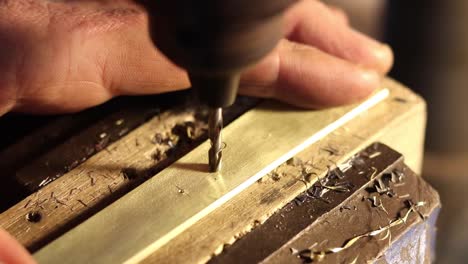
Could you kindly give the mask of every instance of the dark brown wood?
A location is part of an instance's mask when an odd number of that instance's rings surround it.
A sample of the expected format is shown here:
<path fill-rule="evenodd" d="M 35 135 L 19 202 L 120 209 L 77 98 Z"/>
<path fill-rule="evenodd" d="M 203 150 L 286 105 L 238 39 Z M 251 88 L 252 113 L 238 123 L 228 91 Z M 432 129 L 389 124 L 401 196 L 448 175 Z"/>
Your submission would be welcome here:
<path fill-rule="evenodd" d="M 435 209 L 440 206 L 437 193 L 426 183 L 403 164 L 403 156 L 383 144 L 374 144 L 347 162 L 353 166 L 344 172 L 338 169 L 329 172 L 326 177 L 289 203 L 261 225 L 232 245 L 225 248 L 222 254 L 211 259 L 210 263 L 257 263 L 266 259 L 274 263 L 298 263 L 312 261 L 305 253 L 315 243 L 314 251 L 329 247 L 340 247 L 348 240 L 359 235 L 387 225 L 391 220 L 400 218 L 412 204 L 409 203 L 425 202 L 424 207 L 418 208 L 407 224 L 390 229 L 391 239 L 364 238 L 351 248 L 325 257 L 323 263 L 350 263 L 358 257 L 359 262 L 374 261 L 384 253 L 388 246 L 398 240 L 400 235 L 411 229 L 413 223 L 424 222 L 423 218 L 418 220 L 418 212 L 426 216 L 430 216 Z M 346 187 L 341 189 L 329 189 L 324 195 L 318 195 L 327 187 L 323 186 L 335 186 Z M 384 185 L 389 188 L 387 192 L 380 189 Z M 435 257 L 428 254 L 426 262 Z M 286 254 L 282 252 L 292 250 Z"/>
<path fill-rule="evenodd" d="M 11 115 L 2 120 L 1 126 L 6 135 L 11 134 L 9 146 L 0 151 L 0 169 L 2 173 L 2 184 L 0 184 L 0 192 L 4 198 L 0 200 L 0 213 L 21 200 L 80 164 L 149 119 L 169 108 L 183 104 L 187 95 L 185 91 L 170 94 L 157 96 L 118 98 L 98 107 L 80 113 L 67 115 L 46 117 L 34 117 L 34 122 L 24 115 Z M 25 134 L 13 135 L 23 128 Z"/>

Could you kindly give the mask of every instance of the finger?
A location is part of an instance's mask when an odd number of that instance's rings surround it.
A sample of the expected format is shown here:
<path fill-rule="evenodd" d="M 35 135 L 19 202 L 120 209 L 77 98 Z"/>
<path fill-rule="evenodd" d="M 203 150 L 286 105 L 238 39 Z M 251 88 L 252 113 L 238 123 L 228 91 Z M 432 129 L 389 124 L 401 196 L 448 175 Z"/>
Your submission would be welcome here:
<path fill-rule="evenodd" d="M 312 108 L 328 107 L 352 103 L 367 97 L 380 84 L 380 75 L 376 72 L 358 66 L 345 60 L 335 57 L 315 48 L 305 45 L 282 40 L 274 52 L 260 63 L 245 73 L 242 78 L 241 93 L 254 96 L 275 98 L 301 107 Z"/>
<path fill-rule="evenodd" d="M 328 7 L 335 17 L 336 20 L 343 24 L 348 26 L 349 24 L 349 18 L 345 11 L 342 9 L 338 7 L 330 5 L 328 5 Z"/>
<path fill-rule="evenodd" d="M 188 77 L 185 71 L 171 62 L 167 57 L 154 47 L 154 45 L 150 38 L 148 31 L 147 15 L 144 13 L 140 13 L 137 23 L 130 24 L 116 32 L 105 37 L 107 54 L 103 69 L 104 85 L 110 88 L 113 94 L 119 95 L 148 94 L 160 93 L 188 88 L 190 84 Z"/>
<path fill-rule="evenodd" d="M 168 60 L 153 46 L 148 33 L 147 16 L 139 7 L 124 0 L 112 5 L 107 5 L 105 0 L 101 2 L 91 1 L 54 5 L 54 21 L 58 21 L 49 26 L 52 32 L 47 38 L 48 42 L 40 42 L 34 45 L 30 52 L 29 61 L 37 62 L 28 64 L 26 69 L 22 69 L 22 75 L 28 76 L 26 84 L 19 94 L 18 99 L 14 107 L 14 111 L 47 113 L 64 112 L 75 112 L 104 102 L 117 95 L 155 94 L 190 87 L 188 80 L 184 71 L 174 65 Z M 54 70 L 40 71 L 35 68 L 38 63 L 46 65 L 53 65 Z M 72 5 L 77 5 L 73 12 L 67 10 L 76 6 Z M 43 77 L 54 72 L 49 78 Z"/>
<path fill-rule="evenodd" d="M 336 56 L 375 70 L 383 74 L 387 73 L 393 64 L 393 55 L 389 46 L 380 43 L 349 27 L 337 19 L 336 13 L 319 1 L 303 0 L 294 6 L 286 13 L 285 18 L 286 29 L 289 39 L 298 42 L 311 45 Z"/>
<path fill-rule="evenodd" d="M 17 264 L 31 264 L 36 263 L 30 254 L 15 240 L 7 233 L 4 230 L 0 229 L 0 263 Z"/>

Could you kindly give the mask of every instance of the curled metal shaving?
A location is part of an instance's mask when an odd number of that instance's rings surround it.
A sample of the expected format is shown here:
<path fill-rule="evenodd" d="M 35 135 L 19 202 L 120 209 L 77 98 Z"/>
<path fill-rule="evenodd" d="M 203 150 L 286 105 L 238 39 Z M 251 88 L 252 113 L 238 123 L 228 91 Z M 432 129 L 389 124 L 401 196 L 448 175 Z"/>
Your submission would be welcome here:
<path fill-rule="evenodd" d="M 326 249 L 321 251 L 317 251 L 309 249 L 299 252 L 298 257 L 305 260 L 310 261 L 318 262 L 322 261 L 325 257 L 327 255 L 338 253 L 353 246 L 356 242 L 363 238 L 370 237 L 374 237 L 379 235 L 387 231 L 386 239 L 389 235 L 391 228 L 405 223 L 409 217 L 412 212 L 418 212 L 417 207 L 423 206 L 426 202 L 419 202 L 415 204 L 412 204 L 404 216 L 396 219 L 392 221 L 386 226 L 380 228 L 361 235 L 355 237 L 348 240 L 340 247 L 335 247 Z"/>

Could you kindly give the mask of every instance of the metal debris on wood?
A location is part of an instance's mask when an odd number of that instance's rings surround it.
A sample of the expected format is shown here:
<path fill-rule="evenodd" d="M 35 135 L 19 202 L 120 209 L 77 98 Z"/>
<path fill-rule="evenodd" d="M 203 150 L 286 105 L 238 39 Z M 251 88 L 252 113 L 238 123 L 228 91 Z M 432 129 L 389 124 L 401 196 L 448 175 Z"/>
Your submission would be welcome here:
<path fill-rule="evenodd" d="M 383 204 L 382 200 L 381 200 L 380 196 L 374 193 L 369 197 L 367 198 L 371 203 L 372 207 L 380 208 L 383 211 L 387 214 L 387 216 L 389 215 L 388 211 L 386 209 Z"/>
<path fill-rule="evenodd" d="M 41 188 L 49 184 L 57 179 L 63 175 L 63 173 L 58 173 L 60 174 L 55 174 L 57 175 L 50 177 L 52 176 L 49 176 L 45 179 L 42 181 L 41 182 L 38 186 L 40 188 Z"/>
<path fill-rule="evenodd" d="M 382 175 L 382 177 L 375 179 L 373 185 L 370 187 L 366 189 L 368 193 L 373 193 L 375 192 L 381 195 L 386 195 L 391 198 L 396 196 L 393 187 L 397 185 L 394 184 L 402 184 L 403 176 L 396 176 L 393 172 L 391 173 L 386 173 Z M 369 178 L 374 179 L 375 175 L 373 178 L 372 176 Z"/>
<path fill-rule="evenodd" d="M 303 194 L 298 196 L 294 199 L 295 204 L 298 206 L 299 206 L 306 202 L 308 198 L 307 195 Z"/>
<path fill-rule="evenodd" d="M 401 171 L 397 169 L 396 169 L 394 170 L 393 170 L 391 174 L 391 178 L 393 183 L 401 183 L 403 180 L 405 175 L 404 172 Z"/>
<path fill-rule="evenodd" d="M 419 202 L 415 204 L 411 203 L 408 204 L 409 208 L 407 208 L 408 211 L 401 217 L 397 218 L 393 220 L 386 226 L 380 228 L 352 238 L 347 240 L 341 247 L 334 247 L 322 250 L 313 250 L 313 247 L 301 251 L 297 253 L 297 257 L 301 259 L 306 263 L 317 262 L 323 261 L 326 256 L 332 254 L 338 253 L 349 248 L 361 239 L 366 237 L 370 238 L 375 237 L 385 232 L 389 232 L 391 228 L 403 224 L 405 224 L 411 213 L 418 212 L 417 207 L 422 207 L 425 203 L 423 202 Z M 387 233 L 386 237 L 390 236 Z"/>
<path fill-rule="evenodd" d="M 117 126 L 121 126 L 124 122 L 126 120 L 122 119 L 120 119 L 116 121 L 115 124 Z"/>
<path fill-rule="evenodd" d="M 329 204 L 329 201 L 322 197 L 329 191 L 342 192 L 349 192 L 355 187 L 348 181 L 344 181 L 345 175 L 338 167 L 332 170 L 330 168 L 326 176 L 318 180 L 312 187 L 312 188 L 306 191 L 306 195 L 313 198 L 319 199 Z"/>
<path fill-rule="evenodd" d="M 45 186 L 54 180 L 52 179 L 54 178 L 48 177 L 42 181 L 39 185 L 39 187 L 41 187 Z"/>

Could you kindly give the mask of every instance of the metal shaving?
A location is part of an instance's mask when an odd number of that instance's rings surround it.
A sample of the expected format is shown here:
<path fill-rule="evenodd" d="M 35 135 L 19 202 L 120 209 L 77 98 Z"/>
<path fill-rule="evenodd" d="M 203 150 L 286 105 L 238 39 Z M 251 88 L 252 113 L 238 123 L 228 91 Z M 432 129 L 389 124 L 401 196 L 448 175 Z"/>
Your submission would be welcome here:
<path fill-rule="evenodd" d="M 377 168 L 373 167 L 371 167 L 373 170 L 372 174 L 370 175 L 370 179 L 373 180 L 377 175 L 377 170 L 378 172 Z"/>
<path fill-rule="evenodd" d="M 357 261 L 359 257 L 359 255 L 357 256 L 356 257 L 351 263 L 350 261 L 350 264 L 354 264 L 358 262 Z"/>
<path fill-rule="evenodd" d="M 426 203 L 424 202 L 419 202 L 414 204 L 409 200 L 409 206 L 408 210 L 404 216 L 396 219 L 392 221 L 386 226 L 380 228 L 361 235 L 355 237 L 348 240 L 340 247 L 329 248 L 321 251 L 316 251 L 311 249 L 307 249 L 300 252 L 297 256 L 307 262 L 318 262 L 322 261 L 325 257 L 327 255 L 338 253 L 353 246 L 354 244 L 363 238 L 370 238 L 375 237 L 385 232 L 388 232 L 385 237 L 388 237 L 391 228 L 406 223 L 411 213 L 416 212 L 420 214 L 416 208 L 422 206 Z"/>
<path fill-rule="evenodd" d="M 369 193 L 373 193 L 375 192 L 381 195 L 387 194 L 386 195 L 391 198 L 396 196 L 396 195 L 392 187 L 391 186 L 391 182 L 395 187 L 395 181 L 398 182 L 398 178 L 394 178 L 393 173 L 391 174 L 385 174 L 380 178 L 375 179 L 376 177 L 374 172 L 369 179 L 374 180 L 374 183 L 372 187 L 366 188 L 366 189 Z"/>
<path fill-rule="evenodd" d="M 339 169 L 344 173 L 346 172 L 354 166 L 351 164 L 352 163 L 348 161 L 348 162 L 338 165 L 338 169 Z"/>
<path fill-rule="evenodd" d="M 389 215 L 388 211 L 387 211 L 382 202 L 381 198 L 374 194 L 367 198 L 370 202 L 371 201 L 373 207 L 375 207 L 379 208 L 383 211 L 388 215 Z"/>
<path fill-rule="evenodd" d="M 390 186 L 387 185 L 382 178 L 379 178 L 375 181 L 377 181 L 374 185 L 374 186 L 376 190 L 379 194 L 383 194 L 390 191 Z"/>
<path fill-rule="evenodd" d="M 339 179 L 343 179 L 345 176 L 344 172 L 337 166 L 331 173 L 335 174 L 333 175 L 335 176 L 339 178 Z"/>
<path fill-rule="evenodd" d="M 56 174 L 56 175 L 52 177 L 48 176 L 47 178 L 42 181 L 41 182 L 38 186 L 40 188 L 41 188 L 47 185 L 57 179 L 61 176 L 63 175 L 61 174 Z"/>
<path fill-rule="evenodd" d="M 389 228 L 387 231 L 387 234 L 383 237 L 380 239 L 378 240 L 382 241 L 385 240 L 390 237 L 391 237 L 391 232 Z"/>
<path fill-rule="evenodd" d="M 398 183 L 402 182 L 402 181 L 404 177 L 405 176 L 403 172 L 397 169 L 396 169 L 392 171 L 392 182 L 394 183 Z"/>
<path fill-rule="evenodd" d="M 48 177 L 42 181 L 41 182 L 38 186 L 39 187 L 43 187 L 47 185 L 48 184 L 53 181 L 53 178 L 49 177 Z"/>
<path fill-rule="evenodd" d="M 123 124 L 124 123 L 124 119 L 120 119 L 116 121 L 115 124 L 117 126 L 119 126 Z"/>
<path fill-rule="evenodd" d="M 314 184 L 312 188 L 306 191 L 306 195 L 312 198 L 318 199 L 323 201 L 327 203 L 331 203 L 322 197 L 330 191 L 341 192 L 350 192 L 354 187 L 349 181 L 343 182 L 338 182 L 346 176 L 341 169 L 338 167 L 332 170 L 329 166 L 328 171 L 325 177 L 321 178 L 317 175 L 318 180 L 316 184 Z M 304 174 L 308 175 L 308 170 L 304 167 L 302 173 L 304 178 L 305 178 Z M 315 175 L 317 174 L 313 173 L 310 175 Z"/>
<path fill-rule="evenodd" d="M 338 192 L 349 192 L 351 191 L 351 187 L 346 183 L 341 183 L 343 184 L 339 184 L 332 186 L 322 185 L 322 187 L 323 187 L 330 190 Z"/>

